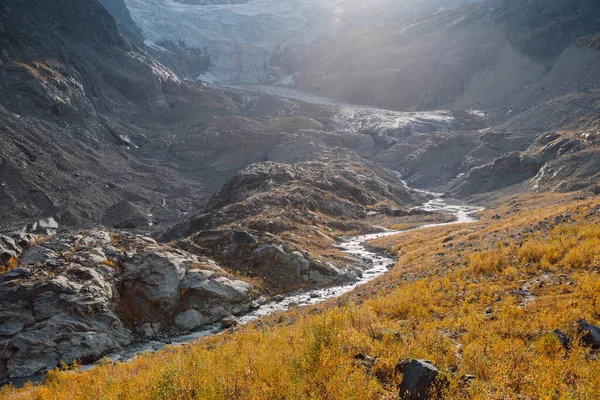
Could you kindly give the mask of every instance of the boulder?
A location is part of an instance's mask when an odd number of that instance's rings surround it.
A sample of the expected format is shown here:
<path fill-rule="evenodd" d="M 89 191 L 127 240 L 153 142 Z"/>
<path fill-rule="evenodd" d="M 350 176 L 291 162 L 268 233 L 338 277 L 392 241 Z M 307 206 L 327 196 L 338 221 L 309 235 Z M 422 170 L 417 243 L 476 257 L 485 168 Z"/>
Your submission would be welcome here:
<path fill-rule="evenodd" d="M 57 259 L 58 255 L 55 251 L 41 245 L 37 245 L 24 252 L 20 260 L 21 265 L 32 265 L 46 262 Z"/>
<path fill-rule="evenodd" d="M 579 320 L 577 324 L 578 324 L 578 328 L 583 338 L 586 343 L 594 348 L 600 348 L 600 328 L 590 324 L 583 320 Z"/>
<path fill-rule="evenodd" d="M 568 336 L 561 331 L 557 329 L 556 329 L 552 331 L 552 333 L 557 339 L 561 344 L 564 349 L 568 350 L 570 346 L 570 340 Z"/>
<path fill-rule="evenodd" d="M 133 302 L 132 306 L 136 309 L 139 318 L 144 322 L 151 321 L 160 316 L 171 313 L 176 309 L 180 299 L 180 284 L 188 268 L 195 260 L 172 252 L 158 251 L 156 252 L 142 252 L 124 263 L 123 285 L 127 300 Z"/>
<path fill-rule="evenodd" d="M 54 269 L 51 275 L 32 265 L 23 265 L 0 276 L 0 335 L 8 339 L 0 343 L 0 378 L 7 376 L 16 377 L 26 376 L 54 368 L 61 361 L 68 363 L 78 360 L 85 363 L 97 360 L 104 355 L 130 343 L 133 336 L 123 325 L 115 310 L 115 296 L 112 275 L 100 272 L 92 268 L 75 265 L 62 269 Z"/>
<path fill-rule="evenodd" d="M 48 235 L 55 235 L 58 231 L 59 225 L 54 218 L 51 217 L 46 219 L 41 219 L 34 223 L 29 225 L 25 228 L 25 232 L 30 233 Z"/>
<path fill-rule="evenodd" d="M 237 325 L 237 319 L 236 321 L 235 317 L 226 317 L 221 320 L 221 326 L 226 329 Z"/>
<path fill-rule="evenodd" d="M 406 360 L 400 363 L 396 367 L 398 371 L 403 373 L 403 378 L 399 388 L 399 395 L 401 400 L 412 400 L 435 399 L 437 391 L 443 383 L 443 379 L 441 379 L 440 371 L 430 362 L 425 360 Z"/>
<path fill-rule="evenodd" d="M 281 264 L 286 265 L 290 263 L 293 257 L 285 251 L 281 245 L 271 244 L 265 244 L 259 246 L 255 249 L 253 253 L 261 256 L 270 258 L 276 261 Z"/>
<path fill-rule="evenodd" d="M 210 319 L 203 315 L 199 312 L 195 310 L 191 309 L 179 314 L 175 319 L 175 323 L 177 327 L 181 330 L 186 331 L 190 331 L 198 328 L 211 322 Z"/>

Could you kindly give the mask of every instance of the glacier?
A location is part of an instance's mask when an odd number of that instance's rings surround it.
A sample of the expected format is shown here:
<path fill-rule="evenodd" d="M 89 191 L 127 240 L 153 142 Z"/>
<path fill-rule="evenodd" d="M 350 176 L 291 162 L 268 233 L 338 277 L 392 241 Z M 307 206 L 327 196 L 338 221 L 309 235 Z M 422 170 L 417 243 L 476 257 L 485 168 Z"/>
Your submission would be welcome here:
<path fill-rule="evenodd" d="M 162 41 L 183 42 L 187 46 L 197 48 L 210 55 L 210 70 L 197 78 L 208 83 L 256 82 L 293 84 L 293 79 L 285 70 L 271 65 L 272 58 L 283 50 L 311 42 L 325 36 L 342 35 L 350 29 L 394 21 L 406 16 L 407 12 L 416 12 L 420 7 L 450 6 L 467 0 L 229 0 L 125 0 L 133 19 L 141 29 L 147 46 L 160 50 Z"/>

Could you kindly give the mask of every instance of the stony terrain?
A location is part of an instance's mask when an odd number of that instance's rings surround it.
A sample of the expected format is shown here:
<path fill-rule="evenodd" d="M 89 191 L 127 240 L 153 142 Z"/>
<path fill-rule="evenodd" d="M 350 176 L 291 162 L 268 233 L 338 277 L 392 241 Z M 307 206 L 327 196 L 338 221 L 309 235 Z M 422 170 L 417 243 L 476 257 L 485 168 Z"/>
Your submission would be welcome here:
<path fill-rule="evenodd" d="M 200 34 L 188 41 L 148 30 L 157 20 L 143 0 L 3 0 L 0 9 L 0 380 L 48 371 L 61 363 L 88 363 L 131 344 L 195 330 L 209 324 L 235 325 L 231 316 L 244 314 L 272 298 L 300 288 L 324 288 L 356 281 L 372 262 L 340 251 L 341 236 L 393 229 L 406 230 L 424 223 L 451 222 L 452 215 L 416 209 L 434 195 L 424 188 L 494 207 L 472 228 L 446 228 L 402 237 L 375 248 L 402 257 L 394 272 L 338 302 L 292 318 L 281 332 L 277 318 L 247 329 L 231 357 L 227 334 L 194 348 L 206 358 L 172 366 L 166 352 L 128 365 L 133 369 L 141 365 L 149 375 L 126 373 L 158 386 L 131 395 L 152 398 L 191 398 L 200 392 L 179 387 L 190 379 L 200 379 L 207 398 L 257 397 L 268 385 L 274 397 L 329 393 L 340 399 L 359 392 L 370 398 L 393 392 L 404 398 L 423 394 L 439 376 L 444 379 L 440 388 L 458 398 L 467 391 L 503 396 L 540 394 L 524 383 L 490 378 L 487 367 L 504 377 L 501 367 L 473 355 L 485 350 L 502 359 L 503 349 L 521 345 L 526 362 L 557 356 L 556 343 L 538 338 L 542 321 L 537 308 L 529 316 L 539 329 L 533 333 L 513 319 L 537 296 L 551 302 L 542 288 L 577 282 L 574 294 L 554 309 L 558 323 L 574 343 L 575 377 L 596 366 L 587 348 L 597 329 L 589 301 L 598 261 L 597 203 L 600 176 L 598 3 L 584 0 L 575 7 L 565 0 L 414 1 L 392 11 L 388 0 L 371 7 L 357 0 L 343 12 L 333 1 L 318 3 L 335 17 L 335 33 L 317 38 L 332 27 L 307 25 L 318 14 L 306 0 L 300 10 L 284 4 L 287 19 L 254 11 L 269 8 L 270 0 L 232 1 L 189 0 L 153 2 L 194 19 L 236 11 L 257 25 L 235 24 L 250 44 L 253 30 L 270 20 L 277 23 L 257 36 L 286 44 L 273 47 L 271 42 L 226 49 L 213 59 Z M 205 85 L 210 70 L 216 65 L 232 66 L 227 57 L 235 54 L 238 65 L 222 70 L 222 76 L 267 78 L 308 91 L 257 85 Z M 473 327 L 496 320 L 496 304 L 514 296 L 516 302 L 502 303 L 503 327 L 491 326 L 498 346 L 487 349 L 491 339 Z M 474 292 L 472 301 L 455 303 L 455 281 Z M 165 11 L 166 32 L 190 29 Z M 233 382 L 224 389 L 204 375 L 204 368 Z M 579 311 L 583 320 L 573 329 L 566 302 Z M 225 18 L 201 29 L 230 29 Z M 470 344 L 463 365 L 458 337 Z M 539 216 L 534 205 L 550 201 Z M 163 356 L 166 373 L 153 363 Z M 305 371 L 321 375 L 315 384 Z M 95 396 L 111 387 L 90 389 Z M 582 386 L 598 388 L 592 378 Z M 47 383 L 61 375 L 51 371 Z M 554 357 L 551 366 L 563 371 Z"/>
<path fill-rule="evenodd" d="M 53 236 L 39 236 L 32 234 L 19 234 L 12 237 L 0 235 L 0 257 L 7 257 L 14 260 L 11 270 L 0 275 L 0 378 L 27 376 L 54 368 L 60 362 L 71 363 L 76 360 L 82 363 L 92 362 L 137 340 L 148 340 L 159 335 L 181 331 L 188 331 L 213 322 L 220 322 L 223 318 L 250 310 L 253 298 L 252 285 L 232 278 L 211 259 L 196 256 L 178 249 L 158 244 L 152 239 L 136 235 L 98 230 L 91 230 Z"/>
<path fill-rule="evenodd" d="M 347 151 L 340 149 L 327 156 L 322 154 L 320 161 L 303 162 L 292 165 L 269 162 L 250 165 L 238 173 L 217 193 L 211 199 L 203 212 L 169 230 L 161 239 L 166 240 L 190 236 L 188 240 L 177 243 L 184 249 L 214 258 L 230 269 L 260 279 L 263 288 L 272 293 L 289 291 L 301 286 L 339 282 L 353 279 L 367 267 L 364 260 L 354 259 L 335 250 L 338 235 L 347 232 L 365 232 L 380 228 L 373 228 L 364 220 L 370 215 L 405 217 L 419 214 L 408 208 L 426 201 L 426 196 L 410 189 L 392 173 L 367 162 Z"/>

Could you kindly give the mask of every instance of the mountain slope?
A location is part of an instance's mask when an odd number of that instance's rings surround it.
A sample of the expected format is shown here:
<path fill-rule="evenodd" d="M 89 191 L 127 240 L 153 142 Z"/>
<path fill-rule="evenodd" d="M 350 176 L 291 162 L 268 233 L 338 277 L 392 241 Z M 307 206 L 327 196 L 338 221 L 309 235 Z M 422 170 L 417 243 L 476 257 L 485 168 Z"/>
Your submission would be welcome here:
<path fill-rule="evenodd" d="M 46 1 L 28 1 L 10 0 L 0 4 L 0 39 L 3 49 L 0 59 L 0 103 L 3 131 L 1 164 L 3 203 L 2 224 L 22 223 L 31 218 L 56 214 L 62 223 L 74 225 L 92 224 L 102 217 L 103 209 L 125 198 L 150 208 L 152 204 L 160 204 L 169 192 L 190 193 L 201 191 L 201 186 L 192 184 L 167 165 L 159 165 L 135 152 L 148 141 L 148 133 L 135 126 L 135 115 L 169 109 L 173 101 L 182 95 L 210 101 L 210 97 L 187 87 L 180 82 L 179 78 L 143 53 L 139 53 L 120 35 L 116 23 L 98 2 Z M 212 104 L 217 107 L 229 107 L 218 98 Z"/>
<path fill-rule="evenodd" d="M 291 71 L 301 73 L 300 87 L 311 92 L 359 104 L 367 104 L 394 109 L 470 108 L 489 109 L 514 106 L 512 98 L 520 96 L 521 90 L 540 80 L 551 70 L 562 53 L 579 37 L 597 32 L 600 19 L 600 7 L 596 1 L 581 1 L 574 7 L 571 2 L 557 0 L 549 2 L 534 1 L 493 0 L 444 9 L 436 13 L 425 12 L 391 23 L 385 23 L 339 37 L 325 38 L 282 54 L 275 63 Z M 539 91 L 521 100 L 519 106 L 531 107 L 537 104 L 535 97 Z M 585 85 L 588 81 L 580 79 L 580 84 Z M 563 92 L 552 92 L 556 97 Z"/>

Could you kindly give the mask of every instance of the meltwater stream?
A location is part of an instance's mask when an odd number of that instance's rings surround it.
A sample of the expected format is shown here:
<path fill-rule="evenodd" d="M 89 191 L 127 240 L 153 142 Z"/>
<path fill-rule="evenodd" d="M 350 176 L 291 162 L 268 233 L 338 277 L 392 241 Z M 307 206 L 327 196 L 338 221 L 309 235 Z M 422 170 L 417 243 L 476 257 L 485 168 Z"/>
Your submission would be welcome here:
<path fill-rule="evenodd" d="M 468 206 L 451 200 L 442 198 L 441 194 L 425 192 L 434 198 L 419 208 L 424 210 L 450 213 L 455 216 L 454 222 L 423 225 L 406 231 L 391 231 L 380 233 L 348 237 L 339 245 L 342 250 L 352 256 L 368 260 L 369 269 L 364 271 L 361 278 L 356 281 L 336 286 L 300 290 L 288 294 L 280 301 L 271 301 L 251 312 L 237 318 L 238 324 L 246 324 L 267 315 L 288 310 L 292 307 L 314 305 L 329 299 L 338 297 L 353 290 L 357 287 L 365 284 L 386 273 L 394 263 L 394 259 L 390 257 L 370 251 L 367 246 L 367 242 L 375 239 L 431 227 L 472 222 L 476 220 L 473 214 L 484 209 L 480 207 Z M 140 353 L 157 351 L 168 345 L 182 345 L 213 334 L 218 333 L 224 329 L 217 323 L 195 332 L 133 345 L 119 352 L 107 356 L 111 361 L 125 361 Z"/>

